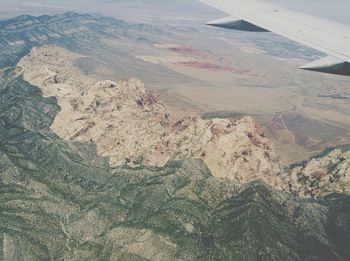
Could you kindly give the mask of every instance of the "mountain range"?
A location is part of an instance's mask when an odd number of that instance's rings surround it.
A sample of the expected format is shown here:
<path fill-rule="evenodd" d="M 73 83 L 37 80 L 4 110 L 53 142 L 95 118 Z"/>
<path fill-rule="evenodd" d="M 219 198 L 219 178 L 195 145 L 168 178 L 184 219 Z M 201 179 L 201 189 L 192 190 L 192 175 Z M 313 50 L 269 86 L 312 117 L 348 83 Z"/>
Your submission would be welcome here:
<path fill-rule="evenodd" d="M 348 260 L 350 256 L 350 199 L 349 194 L 350 158 L 348 145 L 329 149 L 305 161 L 291 165 L 284 163 L 257 123 L 249 116 L 226 119 L 205 119 L 195 116 L 181 118 L 170 110 L 157 93 L 141 81 L 126 76 L 129 64 L 136 72 L 145 61 L 128 56 L 127 42 L 133 39 L 145 48 L 145 40 L 140 38 L 140 30 L 146 34 L 158 29 L 148 25 L 129 25 L 123 22 L 97 16 L 68 13 L 62 15 L 37 17 L 23 16 L 1 22 L 0 97 L 0 260 L 328 260 Z M 93 51 L 108 47 L 102 44 L 109 36 L 97 38 L 110 28 L 119 45 L 116 51 L 118 74 L 128 77 L 115 82 L 82 70 L 99 65 L 103 72 L 112 59 L 107 57 L 103 66 L 94 61 Z M 233 164 L 219 170 L 212 163 L 208 154 L 221 152 L 223 161 L 234 158 Z M 161 155 L 149 157 L 158 148 L 166 154 L 166 161 L 157 162 Z M 162 69 L 153 76 L 166 75 L 169 71 Z M 156 131 L 163 131 L 166 135 L 149 135 Z M 155 63 L 149 73 L 161 68 Z M 185 152 L 196 146 L 197 151 Z M 166 143 L 174 148 L 167 150 Z M 23 28 L 16 34 L 17 27 Z M 168 38 L 166 33 L 160 37 Z"/>

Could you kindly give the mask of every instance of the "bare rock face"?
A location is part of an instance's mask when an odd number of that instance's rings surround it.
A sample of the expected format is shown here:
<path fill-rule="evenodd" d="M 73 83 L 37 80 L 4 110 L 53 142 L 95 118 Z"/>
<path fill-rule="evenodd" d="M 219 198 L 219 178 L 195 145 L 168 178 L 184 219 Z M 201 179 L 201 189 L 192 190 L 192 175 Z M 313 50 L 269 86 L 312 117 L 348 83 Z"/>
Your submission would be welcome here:
<path fill-rule="evenodd" d="M 99 81 L 87 76 L 74 66 L 74 61 L 82 56 L 54 46 L 42 46 L 34 49 L 19 62 L 18 66 L 23 69 L 24 79 L 32 84 L 40 87 L 44 95 L 56 97 L 61 108 L 51 128 L 62 139 L 96 143 L 99 155 L 108 157 L 111 166 L 127 165 L 132 166 L 146 165 L 163 167 L 169 160 L 183 160 L 191 158 L 198 158 L 204 161 L 215 177 L 228 178 L 242 184 L 259 179 L 278 189 L 291 192 L 300 196 L 318 196 L 336 192 L 349 193 L 350 171 L 350 153 L 335 150 L 321 157 L 317 157 L 303 164 L 295 165 L 283 171 L 283 165 L 278 155 L 264 134 L 260 126 L 250 117 L 244 117 L 238 120 L 218 119 L 205 120 L 198 117 L 187 116 L 178 120 L 170 114 L 158 95 L 136 79 L 126 79 L 115 82 L 109 80 Z"/>
<path fill-rule="evenodd" d="M 232 179 L 241 183 L 245 183 L 255 179 L 260 179 L 277 188 L 282 188 L 287 184 L 278 177 L 282 163 L 278 155 L 264 135 L 261 129 L 250 116 L 236 121 L 225 119 L 204 120 L 198 117 L 185 117 L 178 121 L 174 121 L 157 94 L 150 90 L 140 81 L 136 79 L 121 80 L 117 82 L 109 81 L 99 81 L 84 74 L 74 66 L 74 61 L 82 56 L 52 45 L 35 48 L 19 62 L 18 66 L 23 68 L 24 79 L 42 89 L 44 96 L 53 96 L 57 98 L 61 111 L 50 128 L 61 138 L 86 142 L 93 142 L 97 144 L 98 153 L 103 156 L 109 157 L 111 167 L 126 164 L 132 166 L 142 165 L 163 166 L 170 160 L 178 159 L 197 158 L 202 158 L 212 172 L 214 176 Z"/>
<path fill-rule="evenodd" d="M 0 260 L 152 260 L 349 260 L 350 211 L 350 196 L 334 194 L 316 199 L 304 199 L 274 189 L 259 181 L 241 185 L 234 181 L 213 177 L 202 160 L 171 161 L 161 168 L 142 166 L 135 168 L 124 166 L 111 168 L 105 158 L 96 155 L 96 145 L 61 139 L 49 129 L 60 108 L 53 97 L 43 97 L 37 87 L 30 85 L 12 70 L 5 70 L 5 79 L 0 77 L 0 109 L 2 113 L 0 125 L 1 140 L 0 153 L 0 205 Z M 248 135 L 249 140 L 255 137 Z"/>
<path fill-rule="evenodd" d="M 290 191 L 301 196 L 320 196 L 335 192 L 350 194 L 350 151 L 343 151 L 340 149 L 334 149 L 328 153 L 314 158 L 309 161 L 291 168 L 285 173 L 283 175 L 290 183 Z"/>

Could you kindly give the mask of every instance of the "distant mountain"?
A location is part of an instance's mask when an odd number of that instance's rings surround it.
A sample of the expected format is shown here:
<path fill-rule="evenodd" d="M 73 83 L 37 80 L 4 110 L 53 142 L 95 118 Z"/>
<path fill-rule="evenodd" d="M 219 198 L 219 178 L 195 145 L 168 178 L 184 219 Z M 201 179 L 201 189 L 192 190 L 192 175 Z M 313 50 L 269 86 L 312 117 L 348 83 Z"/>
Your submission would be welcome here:
<path fill-rule="evenodd" d="M 87 14 L 79 14 L 70 12 L 53 16 L 46 16 L 48 15 L 38 16 L 22 15 L 15 18 L 0 21 L 0 48 L 2 51 L 0 61 L 0 68 L 12 66 L 16 65 L 20 58 L 31 50 L 35 46 L 46 44 L 56 44 L 84 52 L 91 49 L 91 42 L 95 41 L 96 45 L 99 45 L 99 39 L 106 35 L 108 29 L 116 29 L 109 35 L 115 37 L 121 37 L 127 29 L 135 29 L 138 25 L 132 26 L 119 20 Z"/>
<path fill-rule="evenodd" d="M 149 0 L 145 1 L 139 0 L 89 0 L 88 4 L 83 0 L 76 0 L 72 1 L 68 0 L 62 0 L 58 1 L 52 0 L 47 0 L 43 2 L 34 2 L 18 0 L 11 0 L 13 1 L 4 0 L 2 3 L 2 9 L 5 11 L 0 10 L 0 16 L 15 16 L 19 14 L 26 13 L 35 15 L 46 14 L 54 14 L 60 12 L 75 11 L 101 14 L 124 19 L 128 21 L 137 21 L 141 22 L 147 20 L 153 19 L 162 22 L 170 20 L 180 22 L 184 19 L 188 20 L 209 19 L 222 15 L 222 13 L 217 10 L 206 5 L 196 0 Z"/>
<path fill-rule="evenodd" d="M 119 78 L 135 76 L 155 82 L 159 82 L 160 79 L 165 79 L 169 84 L 176 75 L 178 79 L 188 80 L 188 78 L 161 66 L 148 63 L 135 57 L 138 52 L 142 54 L 152 52 L 154 43 L 165 42 L 172 42 L 176 31 L 170 27 L 165 30 L 161 27 L 140 23 L 132 24 L 113 18 L 89 14 L 81 14 L 70 12 L 50 16 L 46 15 L 35 17 L 37 16 L 23 15 L 5 20 L 0 20 L 0 68 L 15 66 L 22 57 L 28 53 L 34 46 L 49 45 L 57 45 L 86 56 L 86 59 L 82 59 L 80 64 L 82 69 L 92 73 L 89 68 L 94 68 L 96 61 L 101 65 L 113 71 L 114 76 Z M 146 71 L 152 71 L 152 74 L 147 73 Z"/>

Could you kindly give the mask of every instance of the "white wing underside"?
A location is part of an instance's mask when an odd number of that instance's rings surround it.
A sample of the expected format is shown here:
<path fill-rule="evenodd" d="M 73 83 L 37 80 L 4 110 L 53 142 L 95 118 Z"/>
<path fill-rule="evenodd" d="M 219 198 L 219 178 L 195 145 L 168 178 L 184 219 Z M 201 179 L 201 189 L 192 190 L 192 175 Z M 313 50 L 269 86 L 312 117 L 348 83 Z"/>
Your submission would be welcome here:
<path fill-rule="evenodd" d="M 231 15 L 230 17 L 207 23 L 211 25 L 220 26 L 220 23 L 225 24 L 231 22 L 232 27 L 225 27 L 231 29 L 238 29 L 233 25 L 240 21 L 250 25 L 247 30 L 252 31 L 259 31 L 259 29 L 264 29 L 275 33 L 320 51 L 332 57 L 333 58 L 323 59 L 327 64 L 337 68 L 342 67 L 343 72 L 337 73 L 348 75 L 345 71 L 349 69 L 350 57 L 350 26 L 345 25 L 294 11 L 258 0 L 200 0 L 211 6 Z M 303 67 L 305 69 L 313 69 L 312 65 L 316 63 L 312 63 Z M 322 64 L 316 62 L 317 67 L 322 69 Z M 322 71 L 328 72 L 326 69 Z"/>

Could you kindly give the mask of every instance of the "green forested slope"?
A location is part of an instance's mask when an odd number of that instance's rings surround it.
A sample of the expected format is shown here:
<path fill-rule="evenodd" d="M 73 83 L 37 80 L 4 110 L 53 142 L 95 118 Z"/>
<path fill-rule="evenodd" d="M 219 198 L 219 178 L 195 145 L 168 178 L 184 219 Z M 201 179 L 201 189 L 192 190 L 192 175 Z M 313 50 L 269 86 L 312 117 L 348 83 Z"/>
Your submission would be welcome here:
<path fill-rule="evenodd" d="M 171 162 L 163 168 L 145 168 L 132 169 L 125 167 L 110 169 L 106 159 L 97 157 L 94 144 L 79 144 L 61 140 L 51 132 L 49 127 L 59 109 L 54 98 L 43 98 L 39 89 L 26 83 L 11 69 L 7 69 L 0 81 L 0 260 L 328 260 L 348 260 L 350 256 L 350 201 L 349 197 L 335 194 L 321 199 L 299 199 L 288 194 L 276 191 L 260 182 L 256 182 L 240 187 L 227 180 L 213 178 L 203 163 L 196 160 Z"/>

